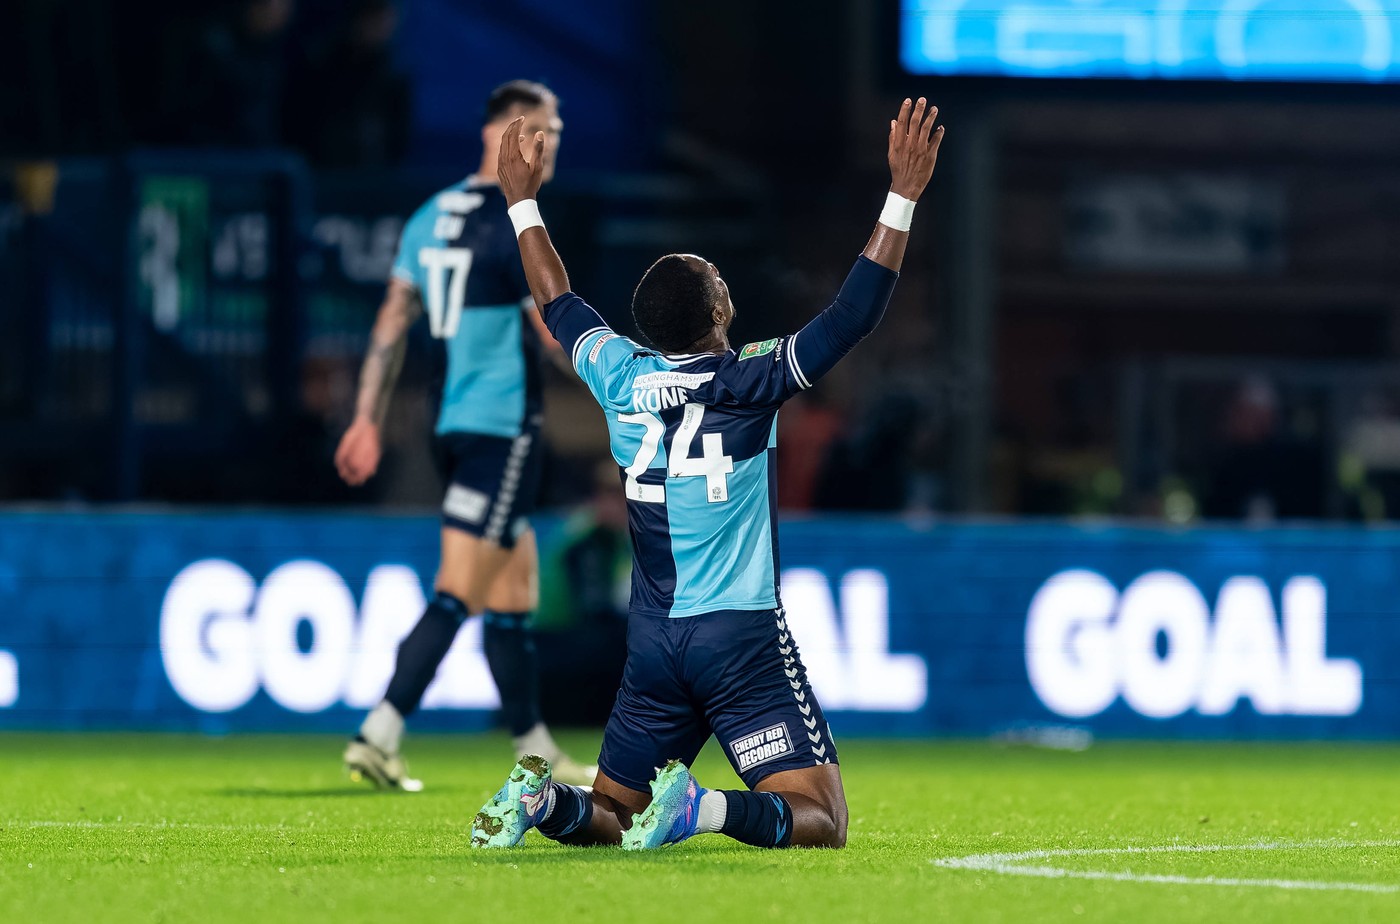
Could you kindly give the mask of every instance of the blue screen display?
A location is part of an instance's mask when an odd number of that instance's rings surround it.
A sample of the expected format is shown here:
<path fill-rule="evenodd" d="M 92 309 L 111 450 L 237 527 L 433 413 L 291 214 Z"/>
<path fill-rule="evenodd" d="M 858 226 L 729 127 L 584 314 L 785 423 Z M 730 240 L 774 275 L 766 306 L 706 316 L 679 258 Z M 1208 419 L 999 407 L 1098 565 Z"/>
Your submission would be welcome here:
<path fill-rule="evenodd" d="M 814 518 L 782 523 L 782 600 L 812 685 L 839 736 L 1054 734 L 1068 725 L 1111 736 L 1217 738 L 1400 738 L 1400 529 L 1181 529 L 1036 523 L 926 524 L 846 518 Z M 418 619 L 433 588 L 439 525 L 436 516 L 262 513 L 78 514 L 0 512 L 0 734 L 12 728 L 350 732 L 380 699 L 394 667 L 397 644 Z M 484 656 L 481 620 L 464 623 L 413 721 L 415 730 L 475 730 L 489 727 L 499 699 Z M 566 534 L 563 520 L 534 517 L 548 580 Z"/>
<path fill-rule="evenodd" d="M 1400 0 L 1021 0 L 1012 3 L 987 0 L 902 0 L 899 50 L 904 69 L 912 74 L 1079 78 L 1187 79 L 1249 81 L 1400 82 Z"/>

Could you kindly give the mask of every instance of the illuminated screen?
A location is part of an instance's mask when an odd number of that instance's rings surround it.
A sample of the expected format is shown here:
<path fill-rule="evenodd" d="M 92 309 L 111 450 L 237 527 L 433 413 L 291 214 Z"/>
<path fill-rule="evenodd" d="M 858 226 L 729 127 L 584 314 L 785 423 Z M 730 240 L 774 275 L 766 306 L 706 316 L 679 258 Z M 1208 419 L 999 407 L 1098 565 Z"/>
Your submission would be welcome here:
<path fill-rule="evenodd" d="M 1022 0 L 1004 3 L 987 0 L 902 0 L 900 23 L 901 62 L 912 74 L 1028 77 L 1170 79 L 1260 81 L 1400 82 L 1400 0 Z"/>

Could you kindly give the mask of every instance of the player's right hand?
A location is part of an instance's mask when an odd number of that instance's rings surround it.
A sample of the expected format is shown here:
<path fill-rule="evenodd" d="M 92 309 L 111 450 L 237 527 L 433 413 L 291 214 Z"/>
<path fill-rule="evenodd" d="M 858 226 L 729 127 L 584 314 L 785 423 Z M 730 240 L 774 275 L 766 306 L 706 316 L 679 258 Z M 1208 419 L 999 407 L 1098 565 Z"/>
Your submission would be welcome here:
<path fill-rule="evenodd" d="M 536 133 L 534 139 L 528 139 L 521 133 L 525 118 L 521 116 L 511 122 L 502 133 L 500 150 L 498 155 L 497 180 L 509 206 L 527 199 L 535 199 L 544 181 L 544 156 L 545 134 L 541 131 Z M 527 161 L 524 149 L 529 149 L 532 153 Z"/>
<path fill-rule="evenodd" d="M 944 136 L 944 126 L 934 126 L 938 113 L 937 107 L 929 106 L 926 99 L 921 97 L 915 102 L 905 98 L 897 118 L 891 121 L 888 148 L 888 158 L 892 179 L 890 191 L 909 200 L 917 200 L 929 182 L 935 166 L 939 147 Z"/>
<path fill-rule="evenodd" d="M 360 486 L 376 473 L 381 455 L 381 443 L 378 425 L 374 421 L 358 416 L 342 438 L 335 454 L 335 464 L 340 477 L 350 486 Z"/>

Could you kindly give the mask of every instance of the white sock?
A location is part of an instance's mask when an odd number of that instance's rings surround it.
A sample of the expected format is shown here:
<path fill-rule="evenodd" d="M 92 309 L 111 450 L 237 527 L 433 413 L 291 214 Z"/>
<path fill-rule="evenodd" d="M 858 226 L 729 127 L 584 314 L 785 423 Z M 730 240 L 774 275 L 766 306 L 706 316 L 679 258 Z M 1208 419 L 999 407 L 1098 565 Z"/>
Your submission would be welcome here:
<path fill-rule="evenodd" d="M 388 754 L 398 754 L 404 729 L 404 719 L 393 705 L 384 700 L 370 712 L 360 727 L 360 735 L 368 742 Z"/>
<path fill-rule="evenodd" d="M 534 726 L 522 735 L 514 737 L 513 741 L 517 758 L 530 754 L 538 755 L 553 763 L 558 759 L 562 752 L 552 737 L 546 725 L 541 722 Z"/>
<path fill-rule="evenodd" d="M 707 791 L 700 799 L 697 821 L 697 833 L 719 833 L 727 817 L 727 801 L 723 793 L 719 791 Z"/>

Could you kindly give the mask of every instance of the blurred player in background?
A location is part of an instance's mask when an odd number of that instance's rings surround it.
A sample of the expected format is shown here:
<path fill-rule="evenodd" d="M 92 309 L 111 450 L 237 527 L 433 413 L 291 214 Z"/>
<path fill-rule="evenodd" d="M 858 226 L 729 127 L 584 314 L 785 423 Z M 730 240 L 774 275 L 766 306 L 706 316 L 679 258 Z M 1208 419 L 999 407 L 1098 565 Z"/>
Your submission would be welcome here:
<path fill-rule="evenodd" d="M 562 843 L 652 848 L 716 832 L 759 847 L 844 846 L 848 814 L 834 743 L 787 624 L 779 595 L 774 484 L 775 417 L 781 404 L 818 380 L 879 323 L 902 265 L 915 202 L 931 178 L 944 130 L 934 127 L 937 110 L 906 99 L 889 129 L 888 158 L 892 179 L 884 212 L 832 305 L 796 334 L 731 349 L 726 334 L 736 314 L 726 285 L 714 266 L 696 255 L 666 255 L 646 272 L 633 297 L 636 326 L 659 350 L 646 349 L 610 330 L 596 312 L 569 289 L 568 276 L 543 227 L 534 199 L 546 175 L 540 163 L 548 139 L 540 133 L 529 139 L 535 156 L 528 162 L 520 150 L 527 127 L 518 119 L 505 131 L 498 170 L 534 297 L 546 322 L 605 412 L 613 453 L 624 477 L 635 563 L 623 684 L 604 734 L 597 778 L 591 791 L 553 781 L 548 759 L 531 755 L 519 761 L 504 786 L 473 820 L 473 846 L 514 847 L 531 826 Z M 687 768 L 712 734 L 749 790 L 703 790 Z"/>
<path fill-rule="evenodd" d="M 534 308 L 495 169 L 503 128 L 521 118 L 531 137 L 543 137 L 543 145 L 531 147 L 541 182 L 551 179 L 562 126 L 555 95 L 541 84 L 518 80 L 497 88 L 487 102 L 482 133 L 484 152 L 478 173 L 432 197 L 407 222 L 362 370 L 354 421 L 342 439 L 334 459 L 340 475 L 350 485 L 361 485 L 375 473 L 381 457 L 381 429 L 405 354 L 407 332 L 424 311 L 443 367 L 435 449 L 448 484 L 442 508 L 441 556 L 433 600 L 398 648 L 395 669 L 382 702 L 368 715 L 343 755 L 353 778 L 366 777 L 381 787 L 418 791 L 422 783 L 410 777 L 399 748 L 406 718 L 413 714 L 466 618 L 484 614 L 484 649 L 518 755 L 547 754 L 560 778 L 591 784 L 594 768 L 579 766 L 559 749 L 540 717 L 538 659 L 528 622 L 539 598 L 536 538 L 526 518 L 534 510 L 541 462 L 542 386 L 539 365 L 543 342 L 553 343 Z"/>

